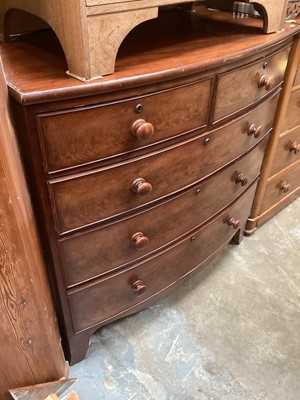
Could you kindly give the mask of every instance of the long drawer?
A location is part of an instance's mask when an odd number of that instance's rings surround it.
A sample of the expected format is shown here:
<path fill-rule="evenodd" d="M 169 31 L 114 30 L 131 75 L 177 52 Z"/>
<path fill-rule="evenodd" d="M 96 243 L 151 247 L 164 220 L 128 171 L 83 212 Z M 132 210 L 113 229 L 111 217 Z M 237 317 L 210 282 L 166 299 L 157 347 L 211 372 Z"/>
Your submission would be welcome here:
<path fill-rule="evenodd" d="M 286 167 L 300 159 L 300 125 L 297 128 L 280 137 L 276 150 L 274 157 L 274 160 L 271 171 L 270 176 L 272 176 Z"/>
<path fill-rule="evenodd" d="M 134 151 L 152 143 L 158 142 L 176 135 L 205 126 L 208 118 L 208 110 L 211 87 L 210 79 L 151 94 L 122 101 L 86 107 L 81 107 L 69 110 L 38 115 L 40 138 L 46 172 L 53 172 Z"/>
<path fill-rule="evenodd" d="M 267 91 L 271 90 L 282 82 L 288 58 L 290 47 L 286 47 L 277 53 L 269 57 L 264 58 L 254 63 L 233 71 L 219 75 L 218 80 L 216 100 L 214 112 L 214 121 L 218 121 L 226 117 L 256 101 L 266 95 Z"/>
<path fill-rule="evenodd" d="M 300 186 L 300 161 L 294 165 L 292 165 L 289 169 L 271 179 L 267 185 L 264 198 L 261 209 L 261 214 L 267 210 L 281 201 L 287 196 L 288 196 Z"/>
<path fill-rule="evenodd" d="M 159 153 L 155 153 L 144 158 L 140 158 L 108 168 L 99 169 L 87 174 L 53 180 L 49 182 L 50 197 L 53 203 L 53 211 L 58 233 L 62 233 L 93 224 L 135 209 L 183 189 L 195 183 L 226 165 L 257 144 L 257 141 L 271 129 L 272 121 L 278 98 L 277 94 L 264 103 L 241 118 L 219 129 L 192 139 Z M 142 194 L 147 196 L 141 197 L 135 186 L 137 179 L 144 179 L 149 190 L 143 190 Z M 260 131 L 259 139 L 255 132 L 256 128 Z M 256 127 L 254 132 L 250 130 L 252 126 Z"/>
<path fill-rule="evenodd" d="M 229 221 L 243 224 L 247 219 L 256 188 L 255 183 L 239 200 L 211 222 L 162 254 L 136 266 L 85 287 L 71 289 L 68 294 L 74 329 L 77 332 L 106 321 L 115 315 L 131 308 L 151 297 L 190 273 L 216 251 L 234 235 L 235 230 Z M 139 281 L 141 284 L 137 288 Z"/>
<path fill-rule="evenodd" d="M 266 138 L 248 155 L 216 175 L 184 193 L 161 205 L 124 220 L 100 229 L 93 230 L 87 233 L 76 235 L 71 238 L 61 239 L 59 243 L 68 286 L 74 285 L 125 265 L 167 245 L 198 226 L 226 206 L 245 190 L 255 179 L 259 173 L 266 142 Z"/>

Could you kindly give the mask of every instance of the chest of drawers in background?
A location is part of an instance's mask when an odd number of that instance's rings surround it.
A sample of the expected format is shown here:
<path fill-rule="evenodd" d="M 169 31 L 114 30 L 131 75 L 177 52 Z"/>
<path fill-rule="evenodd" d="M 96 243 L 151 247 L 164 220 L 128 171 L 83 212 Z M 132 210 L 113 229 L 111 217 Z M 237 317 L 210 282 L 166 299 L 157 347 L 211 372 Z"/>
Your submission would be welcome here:
<path fill-rule="evenodd" d="M 29 183 L 34 202 L 67 357 L 73 364 L 85 356 L 90 335 L 102 325 L 146 307 L 183 280 L 201 269 L 232 239 L 239 242 L 250 211 L 269 134 L 271 130 L 290 49 L 296 29 L 268 36 L 261 35 L 256 27 L 245 21 L 240 25 L 228 23 L 228 14 L 224 24 L 214 24 L 207 16 L 198 23 L 201 29 L 191 32 L 186 29 L 177 13 L 165 14 L 154 23 L 143 26 L 143 37 L 139 31 L 129 36 L 119 54 L 116 74 L 85 85 L 65 75 L 65 58 L 44 38 L 38 39 L 39 47 L 34 46 L 29 36 L 12 43 L 2 45 L 1 51 L 12 101 L 12 106 Z M 177 19 L 176 34 L 167 32 L 165 19 Z M 155 33 L 164 28 L 164 43 Z M 46 50 L 40 46 L 41 41 L 48 46 Z"/>
<path fill-rule="evenodd" d="M 299 196 L 300 190 L 300 65 L 300 43 L 298 38 L 295 42 L 291 54 L 283 88 L 277 110 L 273 133 L 270 139 L 262 168 L 262 172 L 260 180 L 249 220 L 246 227 L 246 233 L 251 234 L 260 226 L 279 211 Z"/>

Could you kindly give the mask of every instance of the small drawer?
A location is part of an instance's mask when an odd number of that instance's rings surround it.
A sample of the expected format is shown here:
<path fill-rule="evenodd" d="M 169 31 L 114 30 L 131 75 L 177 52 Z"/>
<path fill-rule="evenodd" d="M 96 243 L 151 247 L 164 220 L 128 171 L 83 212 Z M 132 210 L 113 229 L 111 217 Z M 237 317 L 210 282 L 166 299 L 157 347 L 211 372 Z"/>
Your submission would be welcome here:
<path fill-rule="evenodd" d="M 255 149 L 242 159 L 197 186 L 161 205 L 114 224 L 69 238 L 60 240 L 59 243 L 68 287 L 121 267 L 165 246 L 195 228 L 214 215 L 231 202 L 246 189 L 255 180 L 259 173 L 267 138 L 255 148 Z"/>
<path fill-rule="evenodd" d="M 161 291 L 189 274 L 203 263 L 233 236 L 239 227 L 243 225 L 248 218 L 256 187 L 256 183 L 232 206 L 226 210 L 209 224 L 187 237 L 177 244 L 158 256 L 153 258 L 146 262 L 84 287 L 70 289 L 68 295 L 74 330 L 76 332 L 104 323 L 115 316 L 131 309 L 150 298 L 154 298 Z"/>
<path fill-rule="evenodd" d="M 53 210 L 58 232 L 62 233 L 97 223 L 133 210 L 174 193 L 194 184 L 200 180 L 222 168 L 257 144 L 257 143 L 271 128 L 278 97 L 278 94 L 246 115 L 225 126 L 212 132 L 194 138 L 166 150 L 148 156 L 144 158 L 140 158 L 105 169 L 92 171 L 88 174 L 80 175 L 52 180 L 49 185 L 50 195 L 53 205 Z"/>
<path fill-rule="evenodd" d="M 300 124 L 300 87 L 299 89 L 292 91 L 286 115 L 283 124 L 281 131 L 284 132 L 295 127 Z"/>
<path fill-rule="evenodd" d="M 300 159 L 300 125 L 295 130 L 291 131 L 280 138 L 278 143 L 274 157 L 274 160 L 271 171 L 270 176 L 272 176 L 286 167 Z"/>
<path fill-rule="evenodd" d="M 263 97 L 271 90 L 282 82 L 287 63 L 290 46 L 271 56 L 264 58 L 252 64 L 230 72 L 219 75 L 218 79 L 216 99 L 213 121 L 218 121 L 248 106 Z"/>
<path fill-rule="evenodd" d="M 261 209 L 261 213 L 265 212 L 270 208 L 274 206 L 288 196 L 300 186 L 300 164 L 299 162 L 294 165 L 287 171 L 274 177 L 267 185 Z"/>
<path fill-rule="evenodd" d="M 86 107 L 81 107 L 69 110 L 38 115 L 38 120 L 41 144 L 46 172 L 53 172 L 120 155 L 146 146 L 206 125 L 208 116 L 208 109 L 211 87 L 211 80 L 206 80 L 151 94 L 143 97 L 139 97 L 117 102 Z"/>

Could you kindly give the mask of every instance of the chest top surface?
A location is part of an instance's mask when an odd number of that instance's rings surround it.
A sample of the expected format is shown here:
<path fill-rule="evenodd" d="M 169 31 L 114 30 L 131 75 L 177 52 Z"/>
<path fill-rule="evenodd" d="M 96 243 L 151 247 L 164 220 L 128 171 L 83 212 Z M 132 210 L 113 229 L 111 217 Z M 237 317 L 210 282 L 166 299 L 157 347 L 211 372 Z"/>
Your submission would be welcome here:
<path fill-rule="evenodd" d="M 254 19 L 234 19 L 227 13 L 209 11 L 205 10 L 191 18 L 175 10 L 167 10 L 156 20 L 146 22 L 129 34 L 123 43 L 118 54 L 115 74 L 85 83 L 81 82 L 65 74 L 67 63 L 58 41 L 52 31 L 46 31 L 37 35 L 27 35 L 21 36 L 13 42 L 0 44 L 0 50 L 10 94 L 22 103 L 29 104 L 125 90 L 129 88 L 137 88 L 146 84 L 154 84 L 211 70 L 220 66 L 228 69 L 233 62 L 243 63 L 246 56 L 255 56 L 258 52 L 268 51 L 295 35 L 299 27 L 287 24 L 282 32 L 265 35 L 260 34 L 261 21 Z"/>

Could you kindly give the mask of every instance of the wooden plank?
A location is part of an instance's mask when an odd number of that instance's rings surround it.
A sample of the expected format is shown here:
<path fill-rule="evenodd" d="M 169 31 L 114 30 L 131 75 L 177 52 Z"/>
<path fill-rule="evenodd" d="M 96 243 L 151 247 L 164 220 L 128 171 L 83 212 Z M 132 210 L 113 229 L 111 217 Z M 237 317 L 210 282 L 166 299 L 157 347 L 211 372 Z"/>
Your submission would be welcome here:
<path fill-rule="evenodd" d="M 7 108 L 8 101 L 6 85 L 4 79 L 1 61 L 0 62 L 0 206 L 0 342 L 0 400 L 12 399 L 7 390 L 10 388 L 60 379 L 66 374 L 66 365 L 62 350 L 45 268 L 42 257 L 33 214 L 20 160 L 16 140 L 11 125 Z"/>

